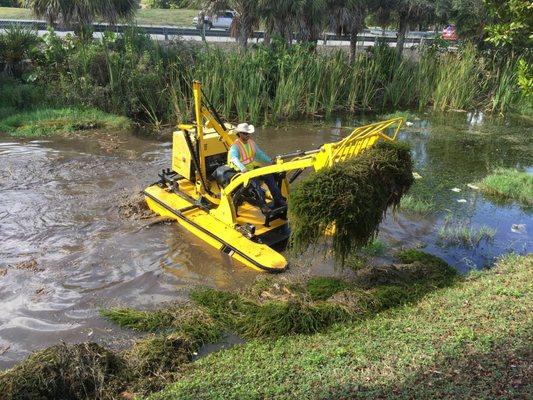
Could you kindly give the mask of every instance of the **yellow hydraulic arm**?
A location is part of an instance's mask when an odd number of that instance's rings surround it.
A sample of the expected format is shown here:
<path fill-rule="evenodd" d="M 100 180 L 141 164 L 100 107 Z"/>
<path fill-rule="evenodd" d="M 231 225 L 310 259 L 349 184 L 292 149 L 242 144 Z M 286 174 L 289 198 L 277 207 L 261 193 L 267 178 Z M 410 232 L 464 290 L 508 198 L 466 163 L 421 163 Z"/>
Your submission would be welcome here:
<path fill-rule="evenodd" d="M 298 155 L 278 156 L 274 164 L 238 174 L 233 178 L 229 185 L 221 190 L 221 201 L 219 207 L 212 212 L 217 218 L 230 225 L 235 224 L 236 218 L 232 200 L 232 195 L 235 190 L 242 185 L 247 186 L 251 179 L 270 174 L 304 169 L 312 167 L 316 171 L 356 156 L 364 150 L 371 147 L 380 139 L 391 141 L 395 140 L 404 122 L 404 118 L 395 118 L 387 121 L 375 123 L 354 129 L 347 137 L 337 142 L 324 144 L 319 149 L 303 152 Z M 392 136 L 386 133 L 389 129 L 393 130 Z M 284 159 L 291 157 L 288 161 Z"/>

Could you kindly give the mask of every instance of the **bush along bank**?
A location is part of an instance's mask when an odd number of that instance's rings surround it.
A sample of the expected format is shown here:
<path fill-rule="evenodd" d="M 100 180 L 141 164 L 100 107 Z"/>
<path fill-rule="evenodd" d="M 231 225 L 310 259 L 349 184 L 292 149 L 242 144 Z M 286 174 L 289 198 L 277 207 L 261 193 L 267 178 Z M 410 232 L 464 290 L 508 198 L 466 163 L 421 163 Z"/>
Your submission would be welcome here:
<path fill-rule="evenodd" d="M 25 97 L 21 105 L 15 91 L 0 102 L 0 108 L 34 107 L 31 103 L 37 102 L 43 107 L 85 106 L 128 117 L 136 121 L 159 126 L 184 121 L 191 115 L 189 86 L 193 79 L 202 80 L 207 96 L 226 118 L 271 123 L 302 116 L 328 115 L 335 111 L 369 110 L 379 112 L 401 109 L 425 110 L 476 109 L 497 113 L 524 110 L 528 103 L 522 96 L 514 77 L 515 65 L 511 59 L 505 62 L 479 53 L 473 46 L 465 45 L 456 52 L 443 52 L 430 48 L 423 49 L 418 60 L 398 60 L 393 49 L 381 44 L 361 53 L 351 64 L 347 55 L 341 50 L 330 53 L 312 51 L 305 45 L 284 46 L 275 43 L 270 47 L 256 45 L 249 49 L 225 48 L 179 42 L 161 44 L 152 40 L 134 27 L 122 35 L 106 32 L 102 39 L 87 43 L 74 37 L 60 38 L 51 31 L 42 39 L 22 40 L 16 32 L 4 32 L 5 42 L 14 43 L 18 41 L 29 50 L 19 52 L 18 60 L 11 58 L 8 66 L 0 54 L 0 69 L 7 71 L 21 85 L 38 94 Z"/>

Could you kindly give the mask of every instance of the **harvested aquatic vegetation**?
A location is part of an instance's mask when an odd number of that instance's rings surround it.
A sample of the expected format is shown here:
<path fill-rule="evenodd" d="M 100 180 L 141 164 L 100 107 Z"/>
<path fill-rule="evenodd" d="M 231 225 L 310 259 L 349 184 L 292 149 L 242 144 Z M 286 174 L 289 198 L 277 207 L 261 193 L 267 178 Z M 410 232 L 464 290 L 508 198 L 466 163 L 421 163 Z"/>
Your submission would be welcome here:
<path fill-rule="evenodd" d="M 190 296 L 196 304 L 179 305 L 155 312 L 118 309 L 102 312 L 106 317 L 124 326 L 139 330 L 160 331 L 165 333 L 152 334 L 136 343 L 133 347 L 120 354 L 114 354 L 94 343 L 71 345 L 61 344 L 36 353 L 12 369 L 0 374 L 0 392 L 9 399 L 107 399 L 148 394 L 177 379 L 201 344 L 219 340 L 221 331 L 234 332 L 248 338 L 265 337 L 278 337 L 291 334 L 309 334 L 322 331 L 337 323 L 361 320 L 383 310 L 417 300 L 434 289 L 452 284 L 458 278 L 454 270 L 439 258 L 414 250 L 400 252 L 399 257 L 406 264 L 360 269 L 353 281 L 343 281 L 332 278 L 315 278 L 305 281 L 279 283 L 272 280 L 264 280 L 251 290 L 238 293 L 231 293 L 209 289 L 198 289 Z"/>
<path fill-rule="evenodd" d="M 123 373 L 125 369 L 123 360 L 109 351 L 94 343 L 84 343 L 72 345 L 62 343 L 34 354 L 13 368 L 0 374 L 0 393 L 7 399 L 67 399 L 80 400 L 89 398 L 104 399 L 112 398 L 112 392 L 117 393 L 123 384 Z"/>
<path fill-rule="evenodd" d="M 333 253 L 336 260 L 343 264 L 346 256 L 356 248 L 364 246 L 374 239 L 384 215 L 389 207 L 397 207 L 403 194 L 409 189 L 413 182 L 412 169 L 412 162 L 408 146 L 401 143 L 382 142 L 353 159 L 338 164 L 310 175 L 301 181 L 291 192 L 289 211 L 291 224 L 291 246 L 294 251 L 300 253 L 314 245 L 330 231 L 332 239 Z"/>
<path fill-rule="evenodd" d="M 213 342 L 219 339 L 221 332 L 217 324 L 209 314 L 199 308 L 189 305 L 179 305 L 160 310 L 150 311 L 142 311 L 129 308 L 115 308 L 108 310 L 101 310 L 100 314 L 111 321 L 123 327 L 146 332 L 167 332 L 178 333 L 189 340 L 193 344 L 198 347 L 203 344 Z"/>
<path fill-rule="evenodd" d="M 272 288 L 268 288 L 265 282 L 261 282 L 261 291 L 253 290 L 240 293 L 230 293 L 209 288 L 196 290 L 191 295 L 192 300 L 207 311 L 224 329 L 248 338 L 261 337 L 277 337 L 290 334 L 307 334 L 322 331 L 336 323 L 358 320 L 381 310 L 414 301 L 430 291 L 453 283 L 457 276 L 456 271 L 439 258 L 417 251 L 404 252 L 405 264 L 363 268 L 358 271 L 354 280 L 348 281 L 325 277 L 313 278 L 307 281 L 284 285 L 272 282 Z M 265 292 L 273 295 L 264 296 Z"/>

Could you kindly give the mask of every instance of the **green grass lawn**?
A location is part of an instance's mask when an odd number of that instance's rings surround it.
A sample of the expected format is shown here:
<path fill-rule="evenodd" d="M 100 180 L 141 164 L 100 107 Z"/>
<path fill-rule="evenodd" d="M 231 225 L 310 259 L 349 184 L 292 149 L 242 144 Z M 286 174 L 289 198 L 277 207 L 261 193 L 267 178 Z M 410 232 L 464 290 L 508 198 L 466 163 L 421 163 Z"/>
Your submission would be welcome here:
<path fill-rule="evenodd" d="M 526 398 L 533 388 L 529 368 L 531 356 L 532 322 L 533 256 L 507 256 L 493 270 L 474 273 L 453 286 L 434 291 L 417 302 L 385 311 L 358 323 L 339 325 L 324 333 L 309 336 L 299 335 L 285 337 L 275 340 L 253 340 L 245 344 L 211 354 L 190 365 L 177 382 L 161 392 L 151 396 L 149 400 L 192 399 L 261 399 L 265 398 L 288 399 L 354 399 L 393 399 L 432 398 L 509 399 Z"/>
<path fill-rule="evenodd" d="M 135 19 L 136 23 L 140 25 L 164 25 L 183 26 L 188 27 L 192 26 L 192 18 L 198 14 L 198 10 L 186 9 L 143 9 L 139 10 Z M 30 10 L 22 8 L 0 7 L 0 19 L 35 19 L 35 17 Z"/>

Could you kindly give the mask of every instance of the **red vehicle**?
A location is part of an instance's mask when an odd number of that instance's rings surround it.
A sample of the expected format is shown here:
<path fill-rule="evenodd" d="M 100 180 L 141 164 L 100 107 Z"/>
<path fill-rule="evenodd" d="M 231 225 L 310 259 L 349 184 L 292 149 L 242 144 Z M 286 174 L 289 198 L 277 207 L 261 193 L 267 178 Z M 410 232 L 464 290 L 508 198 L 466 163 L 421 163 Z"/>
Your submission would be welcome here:
<path fill-rule="evenodd" d="M 445 40 L 454 41 L 458 40 L 458 36 L 456 31 L 456 27 L 454 25 L 450 25 L 443 29 L 442 34 L 442 38 Z"/>

